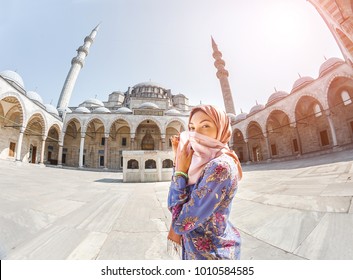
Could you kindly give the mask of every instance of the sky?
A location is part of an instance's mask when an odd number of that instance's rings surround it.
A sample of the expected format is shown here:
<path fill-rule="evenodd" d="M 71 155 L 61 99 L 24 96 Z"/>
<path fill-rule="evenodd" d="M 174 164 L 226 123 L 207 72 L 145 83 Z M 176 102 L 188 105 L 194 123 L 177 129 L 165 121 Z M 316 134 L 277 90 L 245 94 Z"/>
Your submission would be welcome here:
<path fill-rule="evenodd" d="M 24 80 L 25 90 L 37 91 L 45 102 L 56 106 L 73 57 L 77 55 L 76 49 L 83 44 L 84 39 L 97 24 L 101 23 L 98 33 L 76 83 L 69 106 L 77 106 L 88 98 L 97 98 L 105 102 L 113 91 L 125 91 L 136 84 L 149 81 L 157 83 L 176 94 L 181 93 L 187 96 L 191 105 L 210 104 L 225 108 L 212 54 L 211 35 L 216 42 L 226 64 L 225 68 L 229 71 L 229 81 L 237 114 L 249 111 L 256 103 L 265 104 L 271 94 L 277 91 L 290 92 L 295 81 L 301 76 L 318 77 L 321 64 L 330 57 L 343 57 L 329 29 L 312 4 L 305 0 L 181 0 L 175 1 L 159 0 L 0 0 L 1 13 L 0 22 L 0 70 L 15 70 Z"/>

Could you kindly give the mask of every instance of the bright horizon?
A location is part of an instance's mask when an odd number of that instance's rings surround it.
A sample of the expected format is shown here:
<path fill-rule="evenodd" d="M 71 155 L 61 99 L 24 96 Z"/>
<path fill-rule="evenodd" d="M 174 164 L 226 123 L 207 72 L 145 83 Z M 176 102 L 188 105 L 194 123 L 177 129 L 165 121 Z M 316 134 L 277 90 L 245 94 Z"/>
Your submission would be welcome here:
<path fill-rule="evenodd" d="M 224 108 L 221 90 L 212 55 L 211 36 L 213 37 L 223 55 L 229 75 L 229 80 L 237 114 L 242 110 L 248 113 L 257 102 L 265 105 L 269 97 L 276 90 L 290 92 L 295 81 L 301 76 L 318 77 L 319 69 L 325 58 L 336 57 L 344 59 L 333 37 L 325 23 L 313 6 L 305 0 L 270 0 L 266 1 L 254 0 L 246 1 L 216 0 L 172 1 L 152 0 L 148 1 L 136 0 L 77 0 L 47 1 L 43 0 L 27 1 L 14 0 L 2 3 L 2 16 L 0 20 L 0 35 L 2 39 L 0 59 L 0 70 L 14 70 L 23 78 L 26 91 L 34 90 L 40 94 L 45 103 L 51 103 L 56 106 L 73 57 L 77 55 L 76 49 L 83 44 L 84 39 L 98 23 L 102 22 L 94 43 L 79 75 L 70 102 L 70 106 L 77 106 L 88 98 L 97 98 L 105 102 L 112 91 L 125 91 L 136 84 L 143 82 L 150 81 L 160 84 L 175 94 L 182 93 L 188 97 L 190 105 L 205 104 L 213 104 Z"/>

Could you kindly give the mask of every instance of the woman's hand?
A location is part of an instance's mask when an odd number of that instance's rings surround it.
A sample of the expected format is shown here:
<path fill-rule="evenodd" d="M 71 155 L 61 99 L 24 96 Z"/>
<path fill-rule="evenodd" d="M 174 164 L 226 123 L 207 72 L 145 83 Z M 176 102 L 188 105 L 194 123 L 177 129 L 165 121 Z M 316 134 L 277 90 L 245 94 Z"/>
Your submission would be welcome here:
<path fill-rule="evenodd" d="M 178 145 L 180 140 L 180 136 L 178 135 L 174 135 L 170 137 L 171 142 L 172 146 L 172 149 L 174 154 L 174 158 L 175 158 L 177 151 Z"/>
<path fill-rule="evenodd" d="M 189 140 L 187 140 L 183 148 L 179 154 L 178 153 L 178 158 L 177 165 L 175 170 L 177 171 L 181 171 L 182 172 L 187 173 L 191 163 L 192 157 L 194 152 L 191 148 Z"/>

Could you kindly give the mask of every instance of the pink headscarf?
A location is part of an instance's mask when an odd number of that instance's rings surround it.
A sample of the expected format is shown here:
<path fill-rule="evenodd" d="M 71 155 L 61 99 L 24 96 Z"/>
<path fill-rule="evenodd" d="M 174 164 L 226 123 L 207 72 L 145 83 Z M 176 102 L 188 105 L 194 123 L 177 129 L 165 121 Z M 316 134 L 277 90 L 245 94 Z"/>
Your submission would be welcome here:
<path fill-rule="evenodd" d="M 227 144 L 231 137 L 232 132 L 229 119 L 225 112 L 211 105 L 199 105 L 201 106 L 194 107 L 191 112 L 189 118 L 189 124 L 192 117 L 197 111 L 201 111 L 208 115 L 216 125 L 218 129 L 216 139 L 194 132 L 185 131 L 180 134 L 180 141 L 178 146 L 176 159 L 178 159 L 178 153 L 180 153 L 186 141 L 189 139 L 192 148 L 194 152 L 188 172 L 189 178 L 188 185 L 195 184 L 199 178 L 206 164 L 213 159 L 218 157 L 223 154 L 226 154 L 233 158 L 238 167 L 239 180 L 242 176 L 242 169 L 238 158 L 234 151 L 230 150 Z"/>

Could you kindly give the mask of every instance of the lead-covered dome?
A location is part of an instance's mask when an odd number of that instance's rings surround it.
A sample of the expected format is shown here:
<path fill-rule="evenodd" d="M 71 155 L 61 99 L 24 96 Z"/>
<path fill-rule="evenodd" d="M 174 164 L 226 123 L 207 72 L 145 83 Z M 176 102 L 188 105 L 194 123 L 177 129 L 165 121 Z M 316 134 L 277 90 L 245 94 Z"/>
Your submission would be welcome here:
<path fill-rule="evenodd" d="M 121 114 L 131 114 L 133 113 L 132 110 L 126 107 L 122 107 L 120 108 L 113 112 L 115 112 Z"/>
<path fill-rule="evenodd" d="M 158 105 L 154 104 L 156 103 L 148 102 L 146 102 L 142 104 L 138 107 L 141 109 L 159 109 Z"/>
<path fill-rule="evenodd" d="M 228 118 L 230 119 L 230 123 L 233 124 L 231 123 L 235 123 L 236 119 L 236 115 L 231 113 L 227 113 Z"/>
<path fill-rule="evenodd" d="M 99 107 L 95 109 L 94 109 L 92 113 L 110 113 L 110 110 L 104 107 Z"/>
<path fill-rule="evenodd" d="M 305 77 L 301 77 L 294 82 L 291 92 L 293 92 L 299 90 L 299 89 L 304 87 L 308 85 L 309 84 L 315 80 L 312 77 L 308 76 L 303 76 Z"/>
<path fill-rule="evenodd" d="M 246 113 L 243 113 L 236 115 L 235 120 L 235 122 L 238 122 L 243 120 L 246 119 L 246 118 L 248 114 Z"/>
<path fill-rule="evenodd" d="M 165 115 L 180 115 L 181 113 L 181 112 L 175 109 L 171 109 L 167 111 L 166 110 Z"/>
<path fill-rule="evenodd" d="M 0 72 L 0 75 L 4 78 L 15 83 L 19 86 L 23 88 L 24 90 L 24 83 L 22 77 L 16 72 L 10 70 L 7 70 Z"/>
<path fill-rule="evenodd" d="M 164 87 L 159 84 L 151 82 L 142 82 L 144 83 L 139 83 L 132 87 L 131 96 L 134 97 L 153 98 L 167 98 L 167 94 L 168 92 L 165 87 Z"/>
<path fill-rule="evenodd" d="M 345 63 L 342 59 L 334 57 L 327 59 L 320 67 L 319 74 L 320 77 L 324 75 L 330 70 L 334 67 L 338 66 Z"/>
<path fill-rule="evenodd" d="M 90 113 L 90 109 L 89 111 L 86 107 L 78 107 L 72 112 L 77 113 Z"/>
<path fill-rule="evenodd" d="M 104 107 L 104 106 L 103 102 L 97 99 L 93 98 L 89 98 L 79 105 L 79 107 L 84 107 L 88 108 L 97 107 Z"/>
<path fill-rule="evenodd" d="M 282 91 L 278 91 L 270 95 L 266 104 L 266 106 L 268 106 L 280 100 L 289 95 L 287 92 Z"/>
<path fill-rule="evenodd" d="M 27 91 L 27 97 L 34 101 L 36 101 L 42 104 L 43 104 L 43 100 L 42 98 L 37 92 L 33 91 Z"/>
<path fill-rule="evenodd" d="M 253 106 L 250 111 L 249 114 L 253 114 L 264 109 L 265 107 L 265 106 L 261 104 L 256 104 L 258 105 Z"/>
<path fill-rule="evenodd" d="M 52 114 L 59 116 L 58 110 L 52 105 L 50 104 L 45 104 L 46 111 Z"/>

